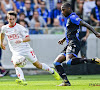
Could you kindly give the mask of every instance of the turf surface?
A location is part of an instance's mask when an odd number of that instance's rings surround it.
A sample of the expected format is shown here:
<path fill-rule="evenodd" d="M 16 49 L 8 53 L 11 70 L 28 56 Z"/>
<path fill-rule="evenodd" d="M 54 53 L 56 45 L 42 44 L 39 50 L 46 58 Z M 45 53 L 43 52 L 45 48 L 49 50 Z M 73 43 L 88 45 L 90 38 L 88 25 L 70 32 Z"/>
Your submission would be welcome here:
<path fill-rule="evenodd" d="M 100 90 L 100 75 L 69 75 L 68 77 L 70 81 L 72 86 L 67 86 L 61 87 L 55 86 L 58 85 L 63 81 L 61 80 L 58 81 L 54 79 L 52 75 L 34 75 L 32 76 L 25 76 L 26 80 L 28 84 L 29 85 L 25 86 L 17 85 L 15 82 L 16 77 L 15 79 L 15 77 L 11 77 L 7 76 L 3 77 L 0 78 L 0 90 Z"/>

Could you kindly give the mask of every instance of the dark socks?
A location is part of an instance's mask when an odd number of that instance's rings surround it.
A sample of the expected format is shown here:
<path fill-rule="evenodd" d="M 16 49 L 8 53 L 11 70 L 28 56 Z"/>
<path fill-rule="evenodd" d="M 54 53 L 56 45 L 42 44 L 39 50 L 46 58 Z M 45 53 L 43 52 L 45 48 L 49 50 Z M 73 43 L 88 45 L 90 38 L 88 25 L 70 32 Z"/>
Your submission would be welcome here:
<path fill-rule="evenodd" d="M 60 65 L 59 65 L 55 66 L 55 67 L 61 77 L 65 82 L 69 82 L 67 78 L 66 74 L 62 66 Z"/>

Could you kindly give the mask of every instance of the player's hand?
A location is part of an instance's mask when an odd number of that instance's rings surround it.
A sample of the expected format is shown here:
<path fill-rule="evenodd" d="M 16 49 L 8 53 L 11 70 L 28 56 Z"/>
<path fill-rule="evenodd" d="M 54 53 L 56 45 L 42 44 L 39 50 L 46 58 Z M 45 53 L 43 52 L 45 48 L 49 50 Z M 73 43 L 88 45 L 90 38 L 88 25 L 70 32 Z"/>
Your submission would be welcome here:
<path fill-rule="evenodd" d="M 59 44 L 63 45 L 63 42 L 66 41 L 62 39 L 58 41 L 58 45 Z"/>
<path fill-rule="evenodd" d="M 22 42 L 22 40 L 16 40 L 16 42 L 14 43 L 18 44 Z"/>
<path fill-rule="evenodd" d="M 98 33 L 97 35 L 96 33 L 96 37 L 100 38 L 100 33 Z"/>
<path fill-rule="evenodd" d="M 88 39 L 85 37 L 84 37 L 80 40 L 85 41 Z"/>
<path fill-rule="evenodd" d="M 1 44 L 1 47 L 4 51 L 6 49 L 5 46 L 6 45 Z"/>

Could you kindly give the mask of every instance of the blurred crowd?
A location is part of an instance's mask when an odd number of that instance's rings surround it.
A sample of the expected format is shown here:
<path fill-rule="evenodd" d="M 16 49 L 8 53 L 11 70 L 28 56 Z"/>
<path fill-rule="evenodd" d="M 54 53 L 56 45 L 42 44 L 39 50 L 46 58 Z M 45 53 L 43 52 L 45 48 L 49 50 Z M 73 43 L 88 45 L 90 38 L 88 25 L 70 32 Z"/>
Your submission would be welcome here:
<path fill-rule="evenodd" d="M 7 21 L 6 15 L 8 11 L 13 10 L 17 12 L 18 13 L 18 17 L 16 18 L 18 18 L 17 23 L 21 24 L 22 25 L 27 28 L 28 28 L 30 34 L 43 34 L 44 32 L 42 29 L 43 28 L 45 28 L 45 32 L 46 31 L 47 28 L 48 30 L 48 27 L 64 27 L 65 25 L 66 20 L 65 17 L 62 16 L 61 11 L 61 7 L 62 3 L 67 1 L 71 3 L 73 11 L 77 13 L 77 14 L 81 16 L 80 17 L 88 23 L 95 26 L 99 26 L 100 24 L 100 0 L 0 0 L 0 24 L 5 24 L 9 23 Z M 56 33 L 52 31 L 51 33 Z"/>

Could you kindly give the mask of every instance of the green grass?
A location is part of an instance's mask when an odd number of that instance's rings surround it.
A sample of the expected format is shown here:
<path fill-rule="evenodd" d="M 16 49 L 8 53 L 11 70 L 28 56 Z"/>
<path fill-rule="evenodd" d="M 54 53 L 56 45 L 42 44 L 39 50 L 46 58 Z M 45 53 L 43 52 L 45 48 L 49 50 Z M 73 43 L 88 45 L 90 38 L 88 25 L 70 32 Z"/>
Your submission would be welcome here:
<path fill-rule="evenodd" d="M 70 81 L 72 86 L 67 86 L 61 87 L 55 86 L 58 85 L 63 81 L 61 80 L 58 81 L 54 79 L 52 75 L 34 75 L 32 76 L 25 76 L 26 80 L 28 84 L 29 85 L 25 86 L 17 85 L 15 82 L 16 77 L 15 79 L 15 77 L 11 77 L 7 76 L 0 78 L 0 90 L 100 90 L 100 86 L 90 86 L 89 84 L 98 84 L 100 85 L 100 75 L 69 75 L 68 77 Z"/>

